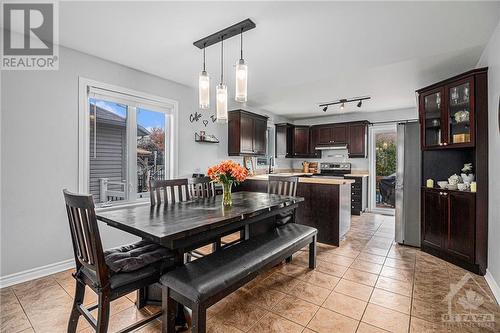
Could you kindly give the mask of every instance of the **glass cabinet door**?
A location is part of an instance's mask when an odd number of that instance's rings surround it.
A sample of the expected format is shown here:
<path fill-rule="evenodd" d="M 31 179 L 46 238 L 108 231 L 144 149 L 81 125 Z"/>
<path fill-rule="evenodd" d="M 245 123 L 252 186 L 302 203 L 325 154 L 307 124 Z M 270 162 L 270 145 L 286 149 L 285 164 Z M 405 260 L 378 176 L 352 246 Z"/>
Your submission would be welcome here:
<path fill-rule="evenodd" d="M 442 110 L 444 100 L 443 95 L 443 89 L 439 89 L 423 94 L 421 103 L 423 117 L 424 137 L 424 143 L 426 147 L 441 146 L 443 141 Z"/>
<path fill-rule="evenodd" d="M 473 96 L 473 87 L 472 80 L 466 79 L 451 85 L 447 86 L 447 95 L 448 99 L 447 116 L 448 136 L 447 143 L 448 145 L 469 144 L 473 141 L 473 132 L 472 128 L 473 112 L 472 104 Z"/>

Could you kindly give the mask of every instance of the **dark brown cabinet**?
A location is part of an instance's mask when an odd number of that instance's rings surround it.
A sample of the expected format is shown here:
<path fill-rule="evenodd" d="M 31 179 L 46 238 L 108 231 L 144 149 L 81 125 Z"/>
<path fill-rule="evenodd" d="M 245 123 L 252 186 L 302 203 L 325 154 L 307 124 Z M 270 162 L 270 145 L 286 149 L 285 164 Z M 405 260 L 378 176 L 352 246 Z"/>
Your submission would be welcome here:
<path fill-rule="evenodd" d="M 242 110 L 237 110 L 228 112 L 228 156 L 257 156 L 266 154 L 267 138 L 266 140 L 267 122 L 267 117 L 262 116 Z"/>
<path fill-rule="evenodd" d="M 317 134 L 317 139 L 316 143 L 320 145 L 330 145 L 335 143 L 340 144 L 347 143 L 347 124 L 330 124 L 326 125 L 320 125 L 313 128 Z"/>
<path fill-rule="evenodd" d="M 294 130 L 294 125 L 286 123 L 280 124 L 275 124 L 275 158 L 289 158 L 293 157 L 293 148 Z"/>
<path fill-rule="evenodd" d="M 293 152 L 293 157 L 311 157 L 310 146 L 310 126 L 295 126 L 294 129 Z"/>
<path fill-rule="evenodd" d="M 419 118 L 421 130 L 421 138 L 422 186 L 429 179 L 433 179 L 435 183 L 442 180 L 447 180 L 452 174 L 460 174 L 465 163 L 472 163 L 477 185 L 477 193 L 437 189 L 424 187 L 422 191 L 422 201 L 421 228 L 422 250 L 437 256 L 478 274 L 485 274 L 487 266 L 488 237 L 488 105 L 487 68 L 478 68 L 418 90 L 419 108 Z"/>
<path fill-rule="evenodd" d="M 283 123 L 283 124 L 275 124 L 275 133 L 276 137 L 275 142 L 276 148 L 275 146 L 276 157 L 297 158 L 307 158 L 318 157 L 317 151 L 313 149 L 311 141 L 311 126 L 292 125 L 294 124 Z"/>
<path fill-rule="evenodd" d="M 366 155 L 366 138 L 367 122 L 361 122 L 357 123 L 349 123 L 348 128 L 348 153 L 350 158 L 360 157 L 365 159 Z"/>
<path fill-rule="evenodd" d="M 423 214 L 422 237 L 423 245 L 439 251 L 448 257 L 474 264 L 475 226 L 475 193 L 423 188 L 422 195 Z"/>

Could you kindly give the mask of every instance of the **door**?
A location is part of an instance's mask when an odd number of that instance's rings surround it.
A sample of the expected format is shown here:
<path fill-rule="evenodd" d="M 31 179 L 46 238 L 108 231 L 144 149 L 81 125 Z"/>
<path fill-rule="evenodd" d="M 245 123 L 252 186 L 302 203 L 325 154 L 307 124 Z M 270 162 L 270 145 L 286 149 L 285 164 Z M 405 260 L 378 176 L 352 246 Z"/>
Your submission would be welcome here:
<path fill-rule="evenodd" d="M 309 154 L 309 145 L 310 147 L 309 140 L 309 127 L 305 126 L 304 127 L 300 126 L 296 126 L 294 130 L 294 156 L 300 157 L 301 156 L 307 157 Z"/>
<path fill-rule="evenodd" d="M 473 263 L 474 259 L 475 229 L 475 194 L 468 192 L 452 192 L 450 191 L 444 195 L 448 198 L 448 215 L 447 224 L 446 249 L 449 253 L 463 260 Z"/>
<path fill-rule="evenodd" d="M 436 190 L 428 189 L 422 189 L 422 206 L 423 210 L 422 237 L 422 243 L 433 248 L 442 249 L 444 244 L 443 245 L 444 222 L 447 218 L 447 211 L 446 198 L 441 194 L 443 193 Z"/>
<path fill-rule="evenodd" d="M 349 144 L 348 149 L 349 157 L 365 157 L 366 155 L 365 151 L 366 133 L 366 124 L 349 124 Z"/>
<path fill-rule="evenodd" d="M 255 154 L 260 155 L 265 155 L 266 153 L 267 141 L 266 143 L 267 127 L 267 120 L 265 119 L 255 118 L 254 121 L 254 137 L 253 150 Z"/>
<path fill-rule="evenodd" d="M 394 211 L 396 198 L 395 188 L 396 180 L 396 128 L 395 124 L 388 125 L 372 126 L 369 128 L 370 134 L 370 151 L 369 155 L 370 169 L 370 192 L 369 203 L 370 211 L 383 214 L 394 215 Z"/>
<path fill-rule="evenodd" d="M 444 146 L 446 135 L 446 126 L 442 126 L 448 120 L 444 116 L 444 88 L 439 88 L 420 94 L 420 117 L 422 129 L 422 148 L 432 148 Z"/>
<path fill-rule="evenodd" d="M 242 113 L 240 116 L 241 117 L 240 122 L 240 149 L 241 153 L 253 154 L 254 150 L 254 131 L 255 133 L 254 126 L 254 118 L 249 116 Z"/>
<path fill-rule="evenodd" d="M 458 146 L 474 146 L 474 80 L 472 76 L 455 82 L 446 86 L 446 98 L 447 102 L 446 109 L 447 109 L 446 116 L 447 136 L 444 145 L 457 147 Z"/>
<path fill-rule="evenodd" d="M 332 141 L 335 143 L 347 143 L 347 126 L 346 124 L 342 124 L 340 125 L 336 125 L 332 127 Z"/>

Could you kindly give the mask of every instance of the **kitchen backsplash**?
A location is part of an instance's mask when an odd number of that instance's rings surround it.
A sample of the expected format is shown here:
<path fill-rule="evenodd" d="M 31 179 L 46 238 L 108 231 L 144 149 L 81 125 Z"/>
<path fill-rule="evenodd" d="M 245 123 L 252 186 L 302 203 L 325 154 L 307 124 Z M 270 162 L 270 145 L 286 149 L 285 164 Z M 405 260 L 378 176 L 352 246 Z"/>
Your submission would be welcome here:
<path fill-rule="evenodd" d="M 368 170 L 369 166 L 368 158 L 349 158 L 347 149 L 345 150 L 326 150 L 322 152 L 322 159 L 293 159 L 292 166 L 293 164 L 293 169 L 298 169 L 302 168 L 302 164 L 304 161 L 317 162 L 350 162 L 353 170 Z"/>

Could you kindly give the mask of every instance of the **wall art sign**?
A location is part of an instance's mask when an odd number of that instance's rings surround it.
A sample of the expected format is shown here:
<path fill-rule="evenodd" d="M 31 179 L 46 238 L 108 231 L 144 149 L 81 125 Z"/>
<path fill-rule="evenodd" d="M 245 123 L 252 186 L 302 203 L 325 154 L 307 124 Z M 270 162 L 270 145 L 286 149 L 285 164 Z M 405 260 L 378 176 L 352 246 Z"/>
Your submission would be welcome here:
<path fill-rule="evenodd" d="M 190 122 L 192 123 L 196 121 L 197 123 L 201 118 L 202 116 L 203 115 L 197 112 L 194 112 L 196 113 L 190 115 L 189 118 Z"/>

